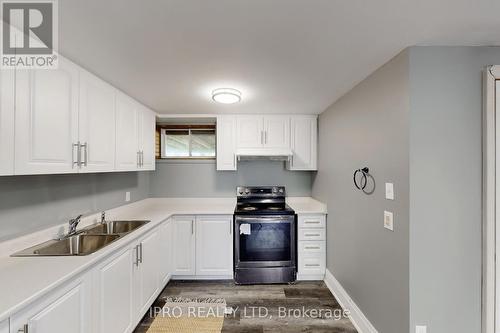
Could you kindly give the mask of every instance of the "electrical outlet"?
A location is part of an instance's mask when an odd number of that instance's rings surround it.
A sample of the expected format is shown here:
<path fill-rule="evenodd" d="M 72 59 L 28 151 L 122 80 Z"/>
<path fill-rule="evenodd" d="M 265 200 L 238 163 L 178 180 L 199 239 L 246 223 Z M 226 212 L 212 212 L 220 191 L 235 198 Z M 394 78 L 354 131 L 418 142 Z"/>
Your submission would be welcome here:
<path fill-rule="evenodd" d="M 125 194 L 125 201 L 128 202 L 129 202 L 131 198 L 130 197 L 130 192 L 127 191 Z"/>
<path fill-rule="evenodd" d="M 392 231 L 394 230 L 393 219 L 393 213 L 388 211 L 384 211 L 384 228 L 385 228 Z"/>
<path fill-rule="evenodd" d="M 394 187 L 393 183 L 385 183 L 385 195 L 386 199 L 390 200 L 394 200 Z"/>
<path fill-rule="evenodd" d="M 425 326 L 417 325 L 416 328 L 415 333 L 427 333 L 427 326 Z"/>

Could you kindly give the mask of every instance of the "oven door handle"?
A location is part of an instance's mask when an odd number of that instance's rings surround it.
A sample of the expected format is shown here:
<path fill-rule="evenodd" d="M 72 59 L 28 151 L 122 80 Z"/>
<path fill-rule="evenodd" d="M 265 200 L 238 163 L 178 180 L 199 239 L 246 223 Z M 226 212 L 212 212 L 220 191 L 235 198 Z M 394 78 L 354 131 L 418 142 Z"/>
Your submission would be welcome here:
<path fill-rule="evenodd" d="M 236 217 L 236 221 L 254 221 L 257 223 L 259 223 L 263 221 L 282 221 L 293 222 L 295 217 L 291 216 L 280 216 L 276 215 L 278 216 L 268 217 Z"/>

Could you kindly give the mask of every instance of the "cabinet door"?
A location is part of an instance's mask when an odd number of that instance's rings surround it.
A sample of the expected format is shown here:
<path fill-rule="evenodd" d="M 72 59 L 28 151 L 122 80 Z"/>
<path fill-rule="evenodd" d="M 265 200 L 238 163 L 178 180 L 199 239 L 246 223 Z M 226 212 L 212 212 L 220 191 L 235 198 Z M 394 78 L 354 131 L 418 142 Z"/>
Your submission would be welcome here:
<path fill-rule="evenodd" d="M 173 253 L 174 275 L 195 275 L 195 216 L 178 216 L 173 218 Z"/>
<path fill-rule="evenodd" d="M 115 89 L 100 79 L 85 71 L 80 70 L 80 93 L 79 124 L 79 139 L 85 146 L 82 150 L 84 165 L 81 169 L 81 172 L 97 172 L 114 171 L 115 161 L 116 121 L 115 102 Z"/>
<path fill-rule="evenodd" d="M 291 143 L 293 154 L 292 159 L 288 164 L 288 169 L 293 170 L 317 170 L 317 116 L 293 116 L 291 120 Z"/>
<path fill-rule="evenodd" d="M 290 148 L 290 118 L 287 116 L 264 116 L 264 146 L 268 148 Z"/>
<path fill-rule="evenodd" d="M 58 70 L 19 70 L 16 76 L 15 157 L 15 174 L 42 174 L 71 173 L 78 172 L 78 167 L 74 164 L 76 157 L 74 146 L 78 140 L 78 70 L 75 65 L 60 57 Z"/>
<path fill-rule="evenodd" d="M 159 231 L 157 230 L 149 234 L 142 239 L 139 244 L 139 263 L 136 272 L 136 280 L 135 289 L 137 293 L 136 304 L 137 306 L 139 318 L 141 318 L 153 302 L 159 287 L 159 276 L 158 266 L 160 246 L 159 245 Z"/>
<path fill-rule="evenodd" d="M 65 333 L 69 332 L 76 333 L 87 333 L 91 331 L 90 325 L 91 319 L 90 317 L 89 296 L 90 291 L 88 283 L 80 281 L 77 283 L 73 283 L 71 288 L 65 288 L 56 292 L 57 296 L 53 295 L 49 295 L 35 303 L 29 305 L 23 310 L 11 317 L 11 322 L 10 327 L 11 333 L 23 332 L 36 333 Z"/>
<path fill-rule="evenodd" d="M 237 116 L 237 148 L 259 148 L 263 146 L 264 139 L 263 124 L 263 120 L 262 116 Z"/>
<path fill-rule="evenodd" d="M 235 116 L 217 116 L 217 128 L 216 132 L 217 140 L 217 170 L 236 170 L 237 166 L 236 161 L 236 118 Z"/>
<path fill-rule="evenodd" d="M 0 322 L 0 333 L 9 333 L 9 324 L 8 320 L 4 320 L 6 321 Z"/>
<path fill-rule="evenodd" d="M 140 112 L 139 131 L 140 141 L 139 145 L 141 153 L 140 159 L 141 157 L 140 169 L 145 170 L 155 170 L 155 132 L 156 120 L 155 113 L 147 109 L 143 108 Z"/>
<path fill-rule="evenodd" d="M 136 102 L 121 93 L 117 93 L 116 100 L 116 161 L 115 165 L 117 170 L 126 171 L 134 171 L 138 169 L 139 161 L 139 154 L 138 150 L 139 142 L 138 132 L 139 128 L 138 123 L 138 106 Z"/>
<path fill-rule="evenodd" d="M 232 216 L 198 216 L 196 219 L 196 275 L 207 275 L 228 276 L 233 274 L 233 221 Z"/>
<path fill-rule="evenodd" d="M 133 259 L 131 250 L 127 249 L 98 267 L 94 273 L 94 310 L 96 327 L 94 332 L 105 333 L 122 333 L 131 331 L 132 327 L 133 278 L 132 265 Z"/>
<path fill-rule="evenodd" d="M 171 276 L 172 270 L 172 227 L 173 223 L 171 219 L 169 219 L 161 226 L 160 231 L 160 243 L 159 262 L 158 262 L 160 274 L 160 288 L 164 287 L 168 282 Z"/>
<path fill-rule="evenodd" d="M 14 120 L 15 116 L 14 99 L 15 93 L 14 95 L 15 75 L 14 70 L 9 70 L 5 69 L 0 71 L 0 175 L 14 175 Z"/>

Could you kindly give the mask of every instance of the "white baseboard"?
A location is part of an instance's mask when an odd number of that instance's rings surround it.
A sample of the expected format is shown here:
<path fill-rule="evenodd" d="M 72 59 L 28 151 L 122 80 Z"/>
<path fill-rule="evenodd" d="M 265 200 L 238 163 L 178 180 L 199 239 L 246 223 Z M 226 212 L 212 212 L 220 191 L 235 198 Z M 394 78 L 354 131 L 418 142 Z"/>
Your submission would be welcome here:
<path fill-rule="evenodd" d="M 324 281 L 327 286 L 335 297 L 343 309 L 348 309 L 350 312 L 350 318 L 354 326 L 355 326 L 359 333 L 379 333 L 375 328 L 369 321 L 359 308 L 351 298 L 342 286 L 331 273 L 327 268 Z"/>

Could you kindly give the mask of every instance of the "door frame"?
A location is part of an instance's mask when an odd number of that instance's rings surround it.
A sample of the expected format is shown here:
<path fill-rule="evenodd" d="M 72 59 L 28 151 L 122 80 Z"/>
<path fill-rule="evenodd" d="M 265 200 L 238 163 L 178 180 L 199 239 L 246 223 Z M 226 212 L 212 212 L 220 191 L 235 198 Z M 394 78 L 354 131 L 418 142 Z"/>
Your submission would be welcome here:
<path fill-rule="evenodd" d="M 497 271 L 500 271 L 500 258 L 496 259 L 496 254 L 500 246 L 500 241 L 497 245 L 497 234 L 500 230 L 497 226 L 496 219 L 497 214 L 500 214 L 500 201 L 497 205 L 497 192 L 500 192 L 500 179 L 497 184 L 496 174 L 500 172 L 500 163 L 496 163 L 497 155 L 496 157 L 497 141 L 500 145 L 500 134 L 497 138 L 496 128 L 500 128 L 500 117 L 496 117 L 496 81 L 500 81 L 500 66 L 488 66 L 483 74 L 483 92 L 484 96 L 483 111 L 483 230 L 482 297 L 482 333 L 495 333 L 495 328 L 500 326 L 500 319 L 497 315 L 497 302 L 500 302 L 500 289 L 496 285 Z"/>

